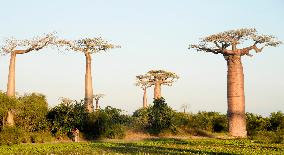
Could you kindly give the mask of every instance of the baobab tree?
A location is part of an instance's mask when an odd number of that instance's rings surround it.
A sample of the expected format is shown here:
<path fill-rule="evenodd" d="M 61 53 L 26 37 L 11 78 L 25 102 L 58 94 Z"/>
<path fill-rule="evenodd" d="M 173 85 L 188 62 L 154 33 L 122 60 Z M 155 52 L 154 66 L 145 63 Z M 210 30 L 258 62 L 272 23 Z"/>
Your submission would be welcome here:
<path fill-rule="evenodd" d="M 2 48 L 1 52 L 3 55 L 10 54 L 10 60 L 9 71 L 7 87 L 7 96 L 12 97 L 16 96 L 15 95 L 15 74 L 16 56 L 20 54 L 25 54 L 34 51 L 38 51 L 43 48 L 54 43 L 55 38 L 56 38 L 53 33 L 50 33 L 40 37 L 36 37 L 32 39 L 28 40 L 18 40 L 11 38 L 13 39 L 7 39 L 4 46 Z M 7 114 L 7 120 L 6 124 L 9 125 L 13 126 L 15 124 L 14 121 L 14 110 L 10 109 Z"/>
<path fill-rule="evenodd" d="M 227 62 L 227 100 L 228 106 L 227 115 L 228 119 L 229 131 L 230 135 L 234 137 L 246 137 L 247 135 L 246 127 L 245 106 L 244 83 L 244 78 L 242 62 L 242 56 L 252 56 L 251 51 L 253 50 L 257 53 L 261 52 L 265 47 L 271 46 L 275 47 L 282 43 L 273 36 L 269 35 L 261 35 L 257 33 L 256 29 L 245 29 L 239 29 L 227 31 L 211 35 L 202 39 L 198 44 L 192 44 L 188 47 L 198 50 L 215 54 L 222 54 Z M 250 46 L 243 47 L 240 45 L 242 42 L 244 46 L 245 45 L 250 44 Z"/>
<path fill-rule="evenodd" d="M 136 81 L 135 85 L 140 87 L 143 91 L 144 92 L 143 95 L 143 108 L 144 108 L 148 107 L 147 96 L 147 88 L 151 87 L 152 86 L 150 82 L 149 81 L 151 77 L 148 75 L 139 75 L 137 76 L 136 77 Z"/>
<path fill-rule="evenodd" d="M 34 51 L 38 51 L 43 48 L 54 43 L 55 38 L 56 38 L 53 33 L 51 33 L 40 37 L 36 37 L 32 39 L 28 40 L 24 40 L 8 39 L 7 38 L 6 43 L 2 48 L 2 54 L 10 54 L 10 60 L 9 71 L 7 87 L 7 96 L 11 96 L 9 97 L 15 96 L 15 69 L 16 59 L 16 55 L 29 53 L 30 52 Z"/>
<path fill-rule="evenodd" d="M 98 110 L 99 108 L 99 100 L 105 96 L 104 94 L 96 94 L 92 97 L 95 99 L 96 103 L 96 108 L 94 109 Z"/>
<path fill-rule="evenodd" d="M 57 40 L 56 42 L 58 46 L 65 46 L 67 50 L 72 50 L 78 52 L 82 52 L 85 56 L 86 60 L 86 64 L 85 83 L 85 96 L 84 101 L 85 99 L 85 105 L 88 112 L 92 112 L 94 111 L 93 100 L 93 88 L 91 70 L 91 63 L 92 59 L 91 58 L 91 54 L 97 53 L 101 51 L 105 51 L 108 49 L 117 48 L 121 47 L 116 45 L 111 44 L 99 37 L 100 38 L 86 38 L 78 40 L 71 41 L 69 40 Z"/>
<path fill-rule="evenodd" d="M 148 82 L 151 86 L 154 85 L 154 98 L 157 99 L 161 98 L 161 85 L 173 86 L 172 85 L 172 83 L 179 79 L 179 76 L 174 73 L 162 70 L 151 70 L 147 72 L 147 76 L 149 76 L 148 81 Z"/>

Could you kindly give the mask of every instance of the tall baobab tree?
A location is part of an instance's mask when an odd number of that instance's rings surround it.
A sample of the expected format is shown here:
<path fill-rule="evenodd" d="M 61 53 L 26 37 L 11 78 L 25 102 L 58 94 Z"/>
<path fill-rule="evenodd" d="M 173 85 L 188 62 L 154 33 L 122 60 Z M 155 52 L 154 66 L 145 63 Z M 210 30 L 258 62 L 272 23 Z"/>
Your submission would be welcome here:
<path fill-rule="evenodd" d="M 161 85 L 173 86 L 172 85 L 172 83 L 179 79 L 179 76 L 174 73 L 162 70 L 151 70 L 147 72 L 147 76 L 149 76 L 148 82 L 150 85 L 154 85 L 154 98 L 157 99 L 161 98 Z"/>
<path fill-rule="evenodd" d="M 79 52 L 82 52 L 85 56 L 86 60 L 86 64 L 85 83 L 85 105 L 88 112 L 92 112 L 94 111 L 93 100 L 93 88 L 91 72 L 91 54 L 100 52 L 101 51 L 106 51 L 107 49 L 118 48 L 121 46 L 114 45 L 109 43 L 101 38 L 86 38 L 84 39 L 76 40 L 72 41 L 68 40 L 58 40 L 56 41 L 57 45 L 61 46 L 65 46 L 67 50 L 71 50 Z"/>
<path fill-rule="evenodd" d="M 55 37 L 53 33 L 51 33 L 40 37 L 36 37 L 32 39 L 28 40 L 22 40 L 10 39 L 6 40 L 6 44 L 2 47 L 2 52 L 1 52 L 3 55 L 10 54 L 10 60 L 9 71 L 7 87 L 7 96 L 12 97 L 16 96 L 15 95 L 15 74 L 16 56 L 20 54 L 25 54 L 33 51 L 37 51 L 49 45 L 54 43 Z M 15 124 L 14 121 L 14 110 L 10 109 L 7 114 L 8 115 L 7 117 L 6 124 L 9 125 L 13 126 Z"/>
<path fill-rule="evenodd" d="M 247 135 L 246 127 L 245 106 L 244 83 L 244 79 L 243 68 L 241 58 L 246 55 L 248 56 L 252 56 L 250 52 L 253 50 L 257 53 L 261 52 L 265 48 L 263 47 L 271 46 L 275 47 L 282 43 L 273 36 L 269 35 L 261 35 L 257 33 L 256 29 L 239 29 L 227 31 L 211 35 L 202 39 L 198 44 L 192 44 L 188 47 L 198 50 L 215 54 L 222 54 L 227 62 L 227 96 L 228 108 L 227 115 L 229 124 L 229 132 L 231 136 L 236 137 L 246 137 Z M 240 44 L 246 41 L 245 45 L 250 44 L 250 46 L 242 47 Z"/>
<path fill-rule="evenodd" d="M 22 40 L 10 39 L 6 40 L 6 44 L 2 47 L 2 54 L 10 54 L 10 60 L 9 71 L 7 87 L 7 96 L 11 96 L 9 97 L 15 96 L 15 69 L 16 59 L 16 55 L 23 54 L 25 54 L 33 51 L 37 51 L 49 45 L 54 43 L 55 37 L 53 33 L 51 33 L 40 37 L 36 37 L 30 40 Z"/>
<path fill-rule="evenodd" d="M 94 109 L 98 110 L 99 108 L 99 100 L 105 96 L 104 94 L 96 94 L 92 97 L 95 99 L 96 103 L 96 108 Z"/>
<path fill-rule="evenodd" d="M 144 108 L 148 107 L 147 96 L 147 88 L 148 88 L 152 86 L 150 82 L 149 83 L 150 76 L 148 75 L 139 75 L 137 76 L 136 77 L 136 81 L 135 85 L 138 86 L 143 89 L 143 108 Z"/>

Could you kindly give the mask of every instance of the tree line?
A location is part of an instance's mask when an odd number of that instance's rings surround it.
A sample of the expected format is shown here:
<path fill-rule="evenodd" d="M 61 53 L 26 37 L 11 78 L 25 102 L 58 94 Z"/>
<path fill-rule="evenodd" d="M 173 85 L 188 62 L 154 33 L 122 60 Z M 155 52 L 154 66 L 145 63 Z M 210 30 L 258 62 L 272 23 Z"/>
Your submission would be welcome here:
<path fill-rule="evenodd" d="M 242 61 L 242 56 L 252 56 L 251 52 L 254 51 L 257 53 L 261 52 L 266 47 L 275 47 L 281 44 L 282 42 L 272 35 L 265 35 L 257 33 L 256 29 L 250 29 L 245 28 L 241 29 L 231 30 L 215 34 L 202 38 L 198 44 L 190 44 L 188 49 L 193 49 L 210 53 L 223 55 L 227 63 L 228 72 L 227 73 L 227 95 L 228 109 L 227 113 L 229 134 L 234 137 L 246 137 L 247 135 L 245 110 L 244 79 Z M 98 52 L 120 47 L 120 46 L 112 44 L 99 37 L 97 38 L 87 38 L 76 40 L 61 39 L 53 34 L 46 34 L 46 35 L 28 40 L 22 40 L 10 39 L 6 40 L 6 44 L 2 47 L 1 54 L 11 54 L 10 62 L 6 96 L 13 98 L 15 95 L 15 69 L 16 55 L 28 53 L 34 51 L 38 51 L 49 46 L 54 46 L 69 51 L 81 52 L 85 55 L 86 61 L 85 84 L 85 97 L 83 102 L 87 112 L 91 113 L 94 111 L 93 100 L 94 99 L 91 69 L 91 55 Z M 141 87 L 144 91 L 143 100 L 143 108 L 148 106 L 146 94 L 146 89 L 154 85 L 154 97 L 157 101 L 162 98 L 161 91 L 161 85 L 171 85 L 179 76 L 174 73 L 162 70 L 152 70 L 144 74 L 136 76 L 137 81 L 136 85 Z M 14 111 L 12 107 L 6 111 L 6 118 L 3 124 L 5 125 L 12 126 L 15 124 L 14 119 Z M 250 46 L 246 46 L 244 45 L 250 44 Z M 96 102 L 98 104 L 99 98 Z"/>

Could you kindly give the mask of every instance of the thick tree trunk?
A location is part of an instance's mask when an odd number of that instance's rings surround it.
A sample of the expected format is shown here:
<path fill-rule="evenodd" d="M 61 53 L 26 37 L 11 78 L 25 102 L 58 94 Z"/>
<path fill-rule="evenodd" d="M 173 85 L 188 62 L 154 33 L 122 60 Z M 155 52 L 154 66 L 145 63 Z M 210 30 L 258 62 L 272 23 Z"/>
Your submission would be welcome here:
<path fill-rule="evenodd" d="M 12 97 L 16 96 L 15 95 L 15 68 L 16 58 L 16 54 L 17 53 L 13 52 L 11 54 L 10 60 L 9 71 L 7 87 L 7 96 Z M 5 121 L 5 125 L 12 126 L 16 125 L 15 124 L 14 119 L 14 114 L 11 109 L 7 112 L 7 116 Z"/>
<path fill-rule="evenodd" d="M 227 113 L 228 117 L 229 133 L 232 136 L 237 137 L 241 137 L 243 138 L 247 136 L 246 126 L 245 107 L 244 85 L 244 80 L 243 69 L 241 60 L 241 56 L 232 56 L 234 55 L 226 57 L 228 70 L 227 73 L 227 95 L 228 109 Z"/>
<path fill-rule="evenodd" d="M 13 114 L 12 110 L 9 110 L 7 113 L 7 115 L 5 125 L 10 126 L 14 126 L 15 125 L 14 118 L 14 112 Z"/>
<path fill-rule="evenodd" d="M 15 97 L 15 65 L 16 57 L 16 53 L 12 52 L 11 55 L 10 61 L 9 72 L 8 78 L 7 89 L 7 96 L 13 97 L 14 95 Z"/>
<path fill-rule="evenodd" d="M 87 109 L 88 112 L 92 112 L 94 111 L 93 100 L 93 89 L 92 84 L 91 67 L 91 55 L 88 53 L 85 54 L 86 58 L 86 66 L 85 83 L 85 105 Z"/>
<path fill-rule="evenodd" d="M 161 83 L 158 81 L 156 81 L 154 89 L 154 99 L 157 99 L 161 98 Z"/>
<path fill-rule="evenodd" d="M 147 90 L 146 92 L 147 88 L 145 88 L 147 87 L 143 88 L 144 92 L 143 97 L 143 108 L 147 108 L 148 107 L 147 98 Z"/>

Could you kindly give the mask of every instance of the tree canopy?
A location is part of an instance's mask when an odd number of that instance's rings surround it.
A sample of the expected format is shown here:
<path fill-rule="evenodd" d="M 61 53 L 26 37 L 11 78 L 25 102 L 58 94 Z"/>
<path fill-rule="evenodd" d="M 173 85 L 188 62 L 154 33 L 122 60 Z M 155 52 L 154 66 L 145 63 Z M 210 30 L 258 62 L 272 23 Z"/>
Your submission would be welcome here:
<path fill-rule="evenodd" d="M 253 50 L 257 53 L 262 51 L 264 47 L 273 46 L 273 47 L 277 46 L 282 43 L 282 42 L 278 40 L 275 36 L 269 35 L 258 34 L 256 29 L 254 28 L 241 28 L 243 29 L 239 29 L 226 31 L 208 36 L 204 38 L 202 38 L 198 44 L 191 44 L 190 43 L 189 48 L 197 49 L 195 50 L 200 51 L 210 52 L 216 54 L 222 54 L 225 56 L 232 55 L 236 55 L 243 56 L 243 55 L 252 56 L 249 51 Z M 250 46 L 239 48 L 236 46 L 242 43 L 243 45 L 250 44 Z M 227 48 L 232 47 L 231 50 Z"/>
<path fill-rule="evenodd" d="M 4 45 L 1 49 L 2 52 L 0 53 L 3 55 L 10 53 L 21 54 L 27 53 L 31 51 L 37 51 L 49 45 L 55 44 L 56 37 L 54 33 L 47 33 L 49 34 L 45 34 L 42 36 L 38 36 L 31 39 L 28 39 L 18 40 L 14 38 L 11 38 L 6 40 Z"/>
<path fill-rule="evenodd" d="M 135 85 L 141 87 L 143 89 L 151 87 L 152 85 L 153 84 L 149 83 L 149 79 L 152 78 L 148 75 L 137 75 L 136 77 L 136 81 Z"/>
<path fill-rule="evenodd" d="M 112 44 L 104 40 L 100 37 L 96 38 L 87 38 L 76 40 L 66 40 L 60 39 L 56 41 L 56 42 L 58 46 L 62 46 L 66 47 L 66 50 L 70 50 L 82 52 L 86 54 L 91 54 L 96 53 L 100 51 L 105 51 L 108 49 L 116 48 L 120 48 L 120 46 Z"/>
<path fill-rule="evenodd" d="M 151 70 L 147 72 L 147 74 L 149 78 L 148 80 L 149 84 L 154 85 L 156 81 L 159 81 L 161 84 L 171 86 L 174 81 L 175 83 L 175 80 L 179 79 L 179 76 L 176 74 L 175 73 L 162 70 Z"/>

